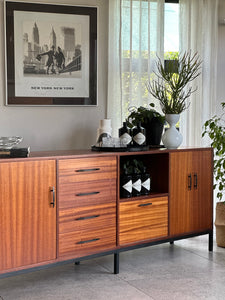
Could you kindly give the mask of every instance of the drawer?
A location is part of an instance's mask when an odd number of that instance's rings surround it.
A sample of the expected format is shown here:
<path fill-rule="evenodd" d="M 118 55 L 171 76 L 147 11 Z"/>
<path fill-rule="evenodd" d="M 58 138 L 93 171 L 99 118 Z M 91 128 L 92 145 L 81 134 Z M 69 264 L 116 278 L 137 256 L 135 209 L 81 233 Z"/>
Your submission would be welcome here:
<path fill-rule="evenodd" d="M 63 256 L 67 255 L 68 256 L 79 257 L 96 253 L 109 250 L 116 247 L 116 231 L 115 227 L 107 227 L 107 228 L 94 231 L 84 231 L 61 234 L 59 236 L 59 256 Z"/>
<path fill-rule="evenodd" d="M 59 196 L 58 205 L 59 209 L 70 208 L 74 208 L 83 206 L 96 205 L 113 202 L 116 202 L 116 180 L 114 179 L 112 180 L 107 180 L 95 181 L 75 183 L 61 184 L 58 185 L 58 198 Z"/>
<path fill-rule="evenodd" d="M 93 231 L 106 228 L 105 227 L 116 227 L 116 203 L 112 203 L 110 204 L 104 204 L 96 206 L 79 208 L 80 209 L 68 209 L 59 211 L 59 234 L 74 231 L 88 231 L 92 230 Z"/>
<path fill-rule="evenodd" d="M 112 156 L 113 157 L 100 157 L 76 159 L 71 159 L 59 160 L 58 166 L 59 184 L 66 183 L 76 182 L 95 181 L 103 179 L 115 179 L 116 177 L 117 162 L 116 157 Z"/>
<path fill-rule="evenodd" d="M 121 202 L 119 206 L 119 239 L 120 245 L 125 244 L 166 236 L 168 235 L 168 197 L 160 197 L 158 198 L 153 198 L 135 201 L 135 200 L 125 202 Z"/>

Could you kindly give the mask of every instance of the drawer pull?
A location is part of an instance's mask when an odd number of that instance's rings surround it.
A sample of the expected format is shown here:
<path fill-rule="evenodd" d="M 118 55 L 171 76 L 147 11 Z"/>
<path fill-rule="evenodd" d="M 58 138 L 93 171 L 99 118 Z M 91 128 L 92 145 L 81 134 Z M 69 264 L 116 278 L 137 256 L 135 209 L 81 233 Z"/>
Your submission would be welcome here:
<path fill-rule="evenodd" d="M 75 195 L 77 196 L 84 196 L 93 195 L 101 193 L 99 192 L 95 191 L 97 192 L 82 193 L 79 193 Z"/>
<path fill-rule="evenodd" d="M 77 218 L 75 220 L 79 221 L 80 220 L 84 220 L 96 218 L 100 216 L 101 215 L 92 215 L 94 216 L 90 216 Z"/>
<path fill-rule="evenodd" d="M 145 204 L 141 204 L 137 205 L 140 207 L 149 206 L 153 204 L 151 203 L 143 203 Z"/>
<path fill-rule="evenodd" d="M 196 172 L 194 175 L 194 189 L 197 189 L 198 187 L 198 178 Z"/>
<path fill-rule="evenodd" d="M 83 244 L 92 242 L 100 240 L 100 238 L 95 238 L 93 239 L 84 241 L 80 241 L 75 244 Z"/>
<path fill-rule="evenodd" d="M 99 168 L 94 168 L 90 169 L 84 169 L 76 170 L 76 172 L 87 172 L 98 171 L 101 169 Z"/>

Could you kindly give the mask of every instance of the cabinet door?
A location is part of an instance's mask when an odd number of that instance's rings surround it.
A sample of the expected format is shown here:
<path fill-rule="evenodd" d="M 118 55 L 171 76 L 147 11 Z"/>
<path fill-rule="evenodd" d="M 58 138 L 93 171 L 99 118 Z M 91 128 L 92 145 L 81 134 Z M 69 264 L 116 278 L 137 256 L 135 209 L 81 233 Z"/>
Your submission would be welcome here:
<path fill-rule="evenodd" d="M 170 201 L 169 207 L 170 217 L 169 221 L 170 235 L 176 235 L 211 229 L 212 225 L 212 154 L 211 150 L 206 150 L 200 151 L 175 152 L 170 154 Z"/>
<path fill-rule="evenodd" d="M 0 270 L 4 270 L 28 265 L 50 260 L 56 258 L 56 209 L 51 203 L 53 199 L 52 187 L 55 187 L 56 183 L 55 160 L 44 160 L 42 161 L 35 161 L 0 163 L 0 195 L 1 193 L 0 203 Z"/>

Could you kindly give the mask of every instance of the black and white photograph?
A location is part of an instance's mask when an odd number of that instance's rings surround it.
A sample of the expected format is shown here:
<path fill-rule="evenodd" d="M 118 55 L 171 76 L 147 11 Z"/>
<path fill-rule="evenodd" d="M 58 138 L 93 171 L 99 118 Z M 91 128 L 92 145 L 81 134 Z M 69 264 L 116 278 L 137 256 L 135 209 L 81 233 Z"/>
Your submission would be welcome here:
<path fill-rule="evenodd" d="M 93 30 L 93 15 L 85 12 L 85 8 L 83 8 L 83 13 L 80 6 L 77 14 L 49 12 L 49 6 L 54 12 L 55 5 L 48 5 L 46 10 L 46 5 L 41 5 L 44 9 L 35 11 L 35 7 L 41 7 L 36 3 L 33 12 L 30 6 L 31 4 L 27 4 L 29 10 L 18 9 L 13 9 L 13 25 L 12 32 L 6 29 L 7 51 L 13 51 L 9 47 L 10 39 L 10 35 L 14 37 L 13 52 L 14 62 L 12 71 L 14 71 L 14 97 L 8 97 L 8 104 L 49 105 L 96 105 L 96 86 L 94 89 L 95 94 L 90 95 L 90 84 L 93 88 L 96 84 L 96 43 L 91 40 L 93 36 L 90 31 Z M 20 98 L 25 98 L 25 103 L 20 103 Z M 40 98 L 47 99 L 46 103 Z M 62 6 L 67 10 L 69 6 Z M 76 12 L 76 7 L 72 7 Z"/>

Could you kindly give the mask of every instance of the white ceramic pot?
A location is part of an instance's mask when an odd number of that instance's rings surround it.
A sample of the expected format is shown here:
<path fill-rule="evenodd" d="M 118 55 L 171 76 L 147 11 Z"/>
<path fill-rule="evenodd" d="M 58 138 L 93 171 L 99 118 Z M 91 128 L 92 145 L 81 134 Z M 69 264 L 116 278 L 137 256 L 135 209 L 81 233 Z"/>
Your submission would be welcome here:
<path fill-rule="evenodd" d="M 162 137 L 162 141 L 164 145 L 167 149 L 174 149 L 178 148 L 181 144 L 183 140 L 183 138 L 181 134 L 176 128 L 175 126 L 179 120 L 180 116 L 179 114 L 167 114 L 166 113 L 165 118 L 168 123 L 170 127 L 166 130 Z"/>

